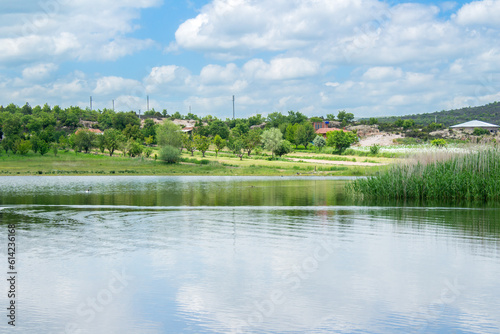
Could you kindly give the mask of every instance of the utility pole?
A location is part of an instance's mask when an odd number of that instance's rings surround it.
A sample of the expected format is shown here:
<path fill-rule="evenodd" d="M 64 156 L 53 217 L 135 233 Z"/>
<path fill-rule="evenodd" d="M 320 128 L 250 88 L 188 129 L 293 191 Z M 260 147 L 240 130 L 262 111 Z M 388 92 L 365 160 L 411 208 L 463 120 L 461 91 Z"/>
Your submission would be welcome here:
<path fill-rule="evenodd" d="M 112 101 L 113 109 L 113 111 L 115 111 L 114 98 Z"/>
<path fill-rule="evenodd" d="M 147 111 L 149 111 L 149 95 L 147 95 Z"/>
<path fill-rule="evenodd" d="M 235 97 L 233 94 L 233 121 L 235 118 Z"/>
<path fill-rule="evenodd" d="M 92 96 L 90 96 L 90 109 L 92 112 Z"/>

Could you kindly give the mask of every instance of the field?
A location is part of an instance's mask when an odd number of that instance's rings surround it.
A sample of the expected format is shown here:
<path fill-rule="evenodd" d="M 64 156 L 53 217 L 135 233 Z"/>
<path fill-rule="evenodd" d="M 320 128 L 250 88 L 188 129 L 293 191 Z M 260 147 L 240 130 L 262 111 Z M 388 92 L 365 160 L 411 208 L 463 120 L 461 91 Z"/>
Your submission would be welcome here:
<path fill-rule="evenodd" d="M 124 157 L 116 154 L 112 157 L 93 152 L 89 154 L 59 151 L 57 156 L 47 154 L 43 156 L 31 152 L 24 156 L 3 153 L 0 157 L 0 175 L 163 175 L 304 175 L 336 175 L 340 176 L 359 175 L 373 175 L 385 168 L 389 159 L 381 158 L 363 158 L 352 156 L 338 156 L 325 154 L 305 153 L 298 152 L 277 160 L 269 160 L 269 155 L 251 156 L 250 158 L 245 155 L 243 160 L 226 151 L 216 157 L 214 152 L 207 152 L 205 158 L 197 151 L 194 156 L 185 152 L 182 155 L 182 162 L 175 164 L 166 164 L 158 160 L 143 157 L 135 158 Z M 308 162 L 300 161 L 305 158 Z"/>

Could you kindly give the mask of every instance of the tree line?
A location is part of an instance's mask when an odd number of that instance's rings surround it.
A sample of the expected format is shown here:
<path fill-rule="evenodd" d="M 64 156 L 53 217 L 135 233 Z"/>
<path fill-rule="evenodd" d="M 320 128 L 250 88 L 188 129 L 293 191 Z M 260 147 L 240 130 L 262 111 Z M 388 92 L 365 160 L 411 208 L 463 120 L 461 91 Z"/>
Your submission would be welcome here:
<path fill-rule="evenodd" d="M 44 155 L 52 149 L 56 155 L 58 150 L 72 150 L 89 153 L 93 149 L 98 149 L 103 153 L 107 152 L 111 157 L 117 150 L 131 157 L 142 155 L 149 157 L 153 151 L 152 146 L 158 145 L 160 158 L 172 162 L 179 159 L 179 152 L 185 149 L 192 154 L 197 150 L 204 154 L 212 146 L 217 156 L 222 149 L 226 148 L 241 157 L 245 154 L 249 156 L 256 150 L 265 149 L 271 151 L 273 156 L 281 156 L 302 145 L 306 150 L 311 143 L 319 149 L 328 145 L 339 148 L 344 146 L 337 144 L 342 139 L 330 139 L 317 136 L 312 123 L 326 120 L 337 121 L 343 125 L 352 124 L 355 115 L 340 110 L 338 115 L 329 114 L 325 117 L 309 117 L 297 111 L 290 111 L 285 115 L 279 112 L 274 112 L 265 117 L 260 114 L 246 118 L 222 120 L 209 115 L 202 118 L 190 113 L 184 116 L 177 112 L 169 116 L 165 109 L 162 113 L 153 110 L 146 112 L 142 119 L 134 112 L 116 112 L 109 109 L 93 110 L 72 106 L 63 109 L 58 106 L 51 107 L 48 104 L 32 107 L 27 102 L 22 108 L 12 103 L 5 107 L 0 106 L 0 126 L 1 150 L 23 155 L 31 151 Z M 183 133 L 181 127 L 171 122 L 176 119 L 188 119 L 196 121 L 195 126 L 191 133 Z M 99 129 L 102 133 L 96 134 L 90 129 Z M 341 133 L 336 135 L 344 137 Z"/>

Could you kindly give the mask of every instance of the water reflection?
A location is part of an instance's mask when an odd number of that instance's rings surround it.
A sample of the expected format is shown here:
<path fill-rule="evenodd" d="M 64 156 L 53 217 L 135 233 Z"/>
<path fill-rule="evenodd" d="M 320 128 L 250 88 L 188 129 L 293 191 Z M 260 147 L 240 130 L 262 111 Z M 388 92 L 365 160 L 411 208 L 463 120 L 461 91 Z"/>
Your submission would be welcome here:
<path fill-rule="evenodd" d="M 339 180 L 321 180 L 321 185 L 313 185 L 311 180 L 247 179 L 205 181 L 149 179 L 124 179 L 116 184 L 100 179 L 93 183 L 91 196 L 84 197 L 82 185 L 91 182 L 83 178 L 70 182 L 66 179 L 43 185 L 1 184 L 3 208 L 0 212 L 2 229 L 9 223 L 17 223 L 20 250 L 19 265 L 23 333 L 65 333 L 72 324 L 83 333 L 350 333 L 418 333 L 467 332 L 498 333 L 500 301 L 499 210 L 494 208 L 407 207 L 401 206 L 355 206 L 340 195 L 331 195 L 328 190 L 343 189 Z M 24 203 L 36 189 L 44 195 L 29 203 Z"/>

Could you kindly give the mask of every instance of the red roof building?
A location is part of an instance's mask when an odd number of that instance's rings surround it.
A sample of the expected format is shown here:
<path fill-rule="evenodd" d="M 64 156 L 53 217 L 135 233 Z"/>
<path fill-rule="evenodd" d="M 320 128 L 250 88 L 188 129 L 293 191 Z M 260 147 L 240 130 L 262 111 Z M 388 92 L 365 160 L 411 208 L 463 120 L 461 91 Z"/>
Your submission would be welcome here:
<path fill-rule="evenodd" d="M 318 135 L 322 135 L 325 139 L 327 133 L 333 131 L 339 131 L 342 129 L 334 128 L 320 128 L 315 131 L 315 133 Z"/>

